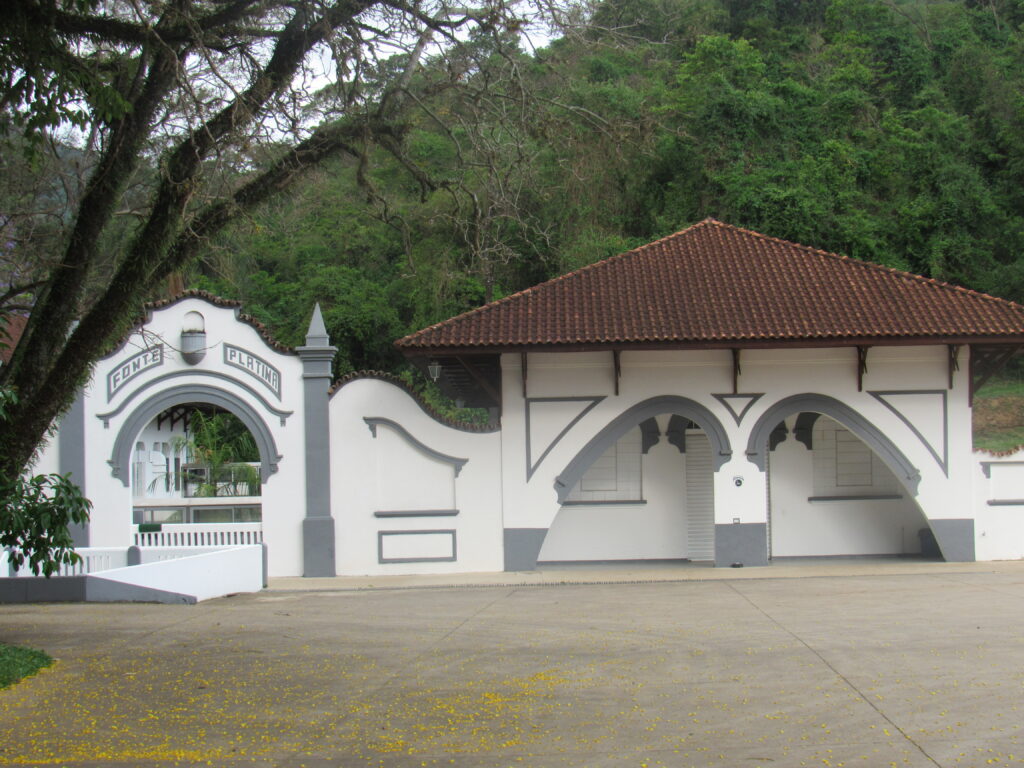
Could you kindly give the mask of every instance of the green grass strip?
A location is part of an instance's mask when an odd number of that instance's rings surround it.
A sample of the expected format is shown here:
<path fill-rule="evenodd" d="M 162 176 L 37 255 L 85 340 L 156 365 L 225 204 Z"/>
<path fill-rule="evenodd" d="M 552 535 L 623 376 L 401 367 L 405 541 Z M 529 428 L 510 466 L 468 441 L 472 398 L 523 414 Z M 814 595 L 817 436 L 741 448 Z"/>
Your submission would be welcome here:
<path fill-rule="evenodd" d="M 10 686 L 18 681 L 35 673 L 39 670 L 52 664 L 54 660 L 47 654 L 41 651 L 13 646 L 0 644 L 0 689 Z"/>

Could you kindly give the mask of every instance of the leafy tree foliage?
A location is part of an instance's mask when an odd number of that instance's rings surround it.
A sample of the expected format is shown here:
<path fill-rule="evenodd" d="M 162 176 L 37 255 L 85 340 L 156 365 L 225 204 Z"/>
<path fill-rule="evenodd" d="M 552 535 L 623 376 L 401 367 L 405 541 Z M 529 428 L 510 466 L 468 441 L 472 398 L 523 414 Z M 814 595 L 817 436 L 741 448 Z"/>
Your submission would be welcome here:
<path fill-rule="evenodd" d="M 338 369 L 400 366 L 388 346 L 359 337 L 359 305 L 378 316 L 380 336 L 395 337 L 537 282 L 675 231 L 706 216 L 1015 299 L 1024 299 L 1024 66 L 1023 13 L 1019 3 L 898 0 L 606 0 L 595 7 L 586 30 L 563 37 L 531 55 L 489 55 L 481 44 L 461 90 L 444 90 L 427 117 L 412 122 L 406 145 L 430 181 L 426 187 L 411 183 L 394 158 L 374 154 L 363 171 L 375 190 L 371 206 L 340 162 L 317 178 L 310 189 L 256 213 L 225 240 L 241 273 L 207 269 L 203 285 L 241 299 L 290 341 L 302 332 L 283 295 L 311 300 L 320 271 L 345 267 L 314 292 L 334 308 L 327 325 L 345 349 Z M 491 206 L 483 234 L 501 247 L 503 256 L 482 266 L 451 201 L 492 200 L 509 188 L 519 190 L 513 214 Z M 514 103 L 517 93 L 530 93 L 528 120 L 472 94 L 485 81 L 489 97 Z M 421 93 L 438 93 L 439 72 L 428 64 L 415 82 Z"/>

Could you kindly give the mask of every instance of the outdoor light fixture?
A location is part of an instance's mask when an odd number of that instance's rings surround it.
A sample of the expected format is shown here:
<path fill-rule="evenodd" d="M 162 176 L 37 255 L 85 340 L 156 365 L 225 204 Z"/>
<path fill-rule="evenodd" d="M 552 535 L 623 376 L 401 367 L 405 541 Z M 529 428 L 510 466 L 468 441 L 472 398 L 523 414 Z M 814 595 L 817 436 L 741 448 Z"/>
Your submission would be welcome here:
<path fill-rule="evenodd" d="M 428 365 L 428 372 L 431 379 L 436 383 L 439 379 L 441 374 L 442 368 L 441 364 L 435 360 Z"/>
<path fill-rule="evenodd" d="M 200 312 L 190 311 L 184 316 L 181 337 L 181 354 L 186 363 L 194 365 L 201 361 L 205 355 L 206 349 L 205 319 Z"/>

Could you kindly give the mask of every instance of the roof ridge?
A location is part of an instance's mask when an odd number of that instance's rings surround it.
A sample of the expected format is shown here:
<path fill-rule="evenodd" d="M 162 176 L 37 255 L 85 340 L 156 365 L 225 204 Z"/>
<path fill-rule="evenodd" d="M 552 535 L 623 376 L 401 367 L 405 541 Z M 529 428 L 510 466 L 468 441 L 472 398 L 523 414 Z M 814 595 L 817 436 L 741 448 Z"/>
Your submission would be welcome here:
<path fill-rule="evenodd" d="M 471 309 L 402 337 L 394 342 L 394 346 L 402 346 L 404 342 L 409 341 L 436 328 L 501 305 L 507 302 L 550 285 L 559 283 L 577 275 L 619 260 L 667 240 L 680 236 L 698 227 L 710 224 L 723 224 L 712 218 L 708 217 L 683 229 L 653 241 L 613 255 L 534 285 L 485 304 Z"/>

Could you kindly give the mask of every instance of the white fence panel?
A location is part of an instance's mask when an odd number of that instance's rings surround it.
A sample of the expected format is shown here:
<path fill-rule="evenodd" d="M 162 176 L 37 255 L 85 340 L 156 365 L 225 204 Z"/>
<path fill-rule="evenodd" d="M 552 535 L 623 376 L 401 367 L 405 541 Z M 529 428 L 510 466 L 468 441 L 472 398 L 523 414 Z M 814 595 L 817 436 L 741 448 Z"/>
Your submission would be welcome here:
<path fill-rule="evenodd" d="M 127 548 L 91 548 L 83 547 L 75 550 L 81 559 L 79 563 L 62 565 L 55 575 L 66 576 L 74 576 L 95 573 L 127 566 Z M 0 576 L 8 576 L 10 567 L 10 563 L 7 551 L 3 550 L 0 554 Z M 31 577 L 35 575 L 26 563 L 16 572 L 9 575 L 17 577 Z"/>
<path fill-rule="evenodd" d="M 138 547 L 212 547 L 241 546 L 262 544 L 263 538 L 262 523 L 210 523 L 208 524 L 168 524 L 158 531 L 139 532 L 139 526 L 133 526 L 133 542 Z"/>

